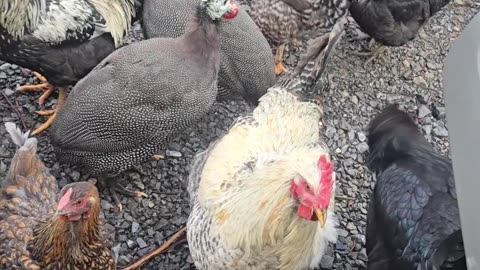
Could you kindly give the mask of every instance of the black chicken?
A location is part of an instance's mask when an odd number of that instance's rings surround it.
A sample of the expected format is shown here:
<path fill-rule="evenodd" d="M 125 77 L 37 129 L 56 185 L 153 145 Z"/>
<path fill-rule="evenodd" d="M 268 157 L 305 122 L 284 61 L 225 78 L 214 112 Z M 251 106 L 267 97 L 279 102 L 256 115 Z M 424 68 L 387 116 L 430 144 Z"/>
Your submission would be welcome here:
<path fill-rule="evenodd" d="M 55 110 L 36 112 L 42 115 L 50 115 L 49 119 L 41 126 L 31 133 L 34 135 L 48 128 L 56 116 L 57 110 L 63 105 L 65 97 L 65 88 L 74 84 L 83 77 L 104 58 L 122 44 L 124 37 L 130 27 L 132 18 L 135 14 L 134 4 L 142 1 L 127 0 L 0 0 L 0 59 L 36 71 L 34 73 L 41 83 L 37 85 L 20 87 L 19 91 L 46 91 L 39 99 L 39 103 L 43 104 L 46 99 L 54 91 L 55 87 L 59 87 L 59 96 L 57 105 Z M 46 78 L 39 74 L 44 74 Z"/>
<path fill-rule="evenodd" d="M 370 152 L 367 160 L 369 168 L 376 174 L 376 185 L 370 202 L 366 236 L 367 240 L 368 270 L 386 270 L 467 269 L 466 265 L 453 172 L 450 160 L 434 152 L 431 146 L 422 135 L 408 114 L 393 105 L 388 107 L 370 123 L 368 141 Z"/>
<path fill-rule="evenodd" d="M 385 50 L 385 46 L 401 46 L 414 39 L 417 35 L 420 29 L 427 23 L 430 18 L 450 2 L 450 0 L 353 0 L 349 9 L 351 15 L 363 31 L 373 38 L 371 42 L 376 41 L 380 43 L 380 47 L 373 52 L 366 53 L 366 55 L 373 55 L 364 63 L 367 64 L 378 55 Z"/>

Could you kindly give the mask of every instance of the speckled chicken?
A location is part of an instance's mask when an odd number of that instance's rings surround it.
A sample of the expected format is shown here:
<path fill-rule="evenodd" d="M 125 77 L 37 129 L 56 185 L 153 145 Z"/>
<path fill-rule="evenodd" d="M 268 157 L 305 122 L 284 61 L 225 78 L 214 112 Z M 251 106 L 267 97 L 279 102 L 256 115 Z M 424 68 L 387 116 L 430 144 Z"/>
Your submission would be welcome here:
<path fill-rule="evenodd" d="M 110 251 L 110 241 L 107 237 L 108 233 L 103 230 L 102 221 L 100 217 L 100 199 L 95 186 L 87 182 L 80 182 L 67 185 L 58 193 L 57 181 L 49 172 L 37 154 L 37 139 L 28 137 L 29 133 L 24 134 L 11 122 L 4 124 L 18 148 L 12 161 L 6 179 L 0 181 L 0 269 L 7 269 L 51 270 L 58 269 L 91 269 L 108 270 L 115 269 L 116 263 Z"/>
<path fill-rule="evenodd" d="M 265 94 L 268 88 L 274 85 L 276 79 L 273 65 L 274 61 L 269 44 L 258 28 L 243 8 L 239 6 L 239 13 L 235 19 L 223 23 L 219 26 L 221 47 L 220 66 L 218 85 L 218 95 L 219 99 L 242 97 L 250 104 L 256 106 L 260 97 Z M 193 15 L 190 11 L 198 4 L 200 0 L 144 0 L 143 23 L 145 36 L 149 38 L 158 37 L 178 37 L 184 33 L 188 23 Z"/>
<path fill-rule="evenodd" d="M 373 56 L 364 63 L 367 64 L 379 54 L 385 50 L 384 46 L 401 46 L 414 39 L 417 35 L 419 31 L 429 20 L 435 14 L 450 2 L 450 0 L 353 0 L 349 10 L 352 16 L 364 32 L 373 37 L 372 41 L 377 41 L 382 45 L 373 52 L 365 53 Z"/>
<path fill-rule="evenodd" d="M 351 0 L 251 0 L 251 9 L 250 14 L 252 18 L 262 31 L 264 35 L 270 39 L 277 47 L 275 59 L 275 72 L 277 75 L 287 71 L 283 64 L 283 57 L 285 46 L 289 43 L 295 46 L 299 46 L 303 35 L 306 31 L 315 30 L 318 28 L 326 28 L 331 27 L 337 23 L 339 19 L 346 17 Z"/>
<path fill-rule="evenodd" d="M 56 112 L 63 104 L 65 97 L 65 90 L 69 85 L 73 85 L 82 78 L 104 58 L 118 47 L 122 45 L 124 37 L 130 28 L 132 18 L 135 14 L 134 5 L 134 0 L 0 0 L 0 59 L 32 70 L 41 83 L 37 85 L 19 87 L 20 91 L 45 91 L 38 101 L 42 105 L 55 89 L 59 86 L 59 98 L 55 109 L 36 113 L 50 117 L 45 123 L 31 133 L 36 134 L 48 128 L 56 116 Z M 47 77 L 43 77 L 40 73 Z"/>
<path fill-rule="evenodd" d="M 121 207 L 116 191 L 126 195 L 140 197 L 146 195 L 140 192 L 128 190 L 116 180 L 115 175 L 152 157 L 173 136 L 199 119 L 209 110 L 216 98 L 220 55 L 220 44 L 218 26 L 221 18 L 232 19 L 238 14 L 237 6 L 227 0 L 202 0 L 187 32 L 178 38 L 155 38 L 134 43 L 117 50 L 106 58 L 75 86 L 66 102 L 66 106 L 60 112 L 52 127 L 51 138 L 58 159 L 63 162 L 79 165 L 103 182 L 108 179 L 108 185 L 117 206 Z"/>
<path fill-rule="evenodd" d="M 467 270 L 454 177 L 451 161 L 447 158 L 436 153 L 407 113 L 398 109 L 396 105 L 390 105 L 371 121 L 369 128 L 368 142 L 370 151 L 367 161 L 368 166 L 376 174 L 376 181 L 367 216 L 366 247 L 368 258 L 367 270 Z"/>
<path fill-rule="evenodd" d="M 237 119 L 225 136 L 210 145 L 208 149 L 194 157 L 189 177 L 188 190 L 190 197 L 191 211 L 187 225 L 187 236 L 191 255 L 197 269 L 287 269 L 291 270 L 312 269 L 318 266 L 328 244 L 336 241 L 336 217 L 334 213 L 335 191 L 335 175 L 332 162 L 322 136 L 322 118 L 323 110 L 317 99 L 308 97 L 321 74 L 320 70 L 324 56 L 324 39 L 318 39 L 310 52 L 313 60 L 299 64 L 293 78 L 278 83 L 261 98 L 258 106 L 251 115 Z"/>

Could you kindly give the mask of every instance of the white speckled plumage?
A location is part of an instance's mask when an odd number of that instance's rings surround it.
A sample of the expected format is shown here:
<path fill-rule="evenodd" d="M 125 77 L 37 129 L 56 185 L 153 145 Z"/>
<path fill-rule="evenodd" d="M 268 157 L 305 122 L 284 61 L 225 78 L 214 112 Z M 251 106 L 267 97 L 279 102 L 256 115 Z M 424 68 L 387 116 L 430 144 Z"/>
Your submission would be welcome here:
<path fill-rule="evenodd" d="M 323 229 L 318 223 L 301 219 L 297 215 L 297 202 L 291 197 L 290 190 L 291 181 L 297 181 L 300 175 L 306 179 L 313 189 L 320 189 L 319 172 L 316 163 L 321 155 L 328 155 L 328 149 L 322 139 L 322 107 L 317 103 L 303 98 L 312 86 L 310 75 L 314 75 L 313 82 L 317 81 L 319 74 L 315 72 L 318 67 L 309 62 L 300 75 L 288 81 L 279 83 L 260 99 L 259 105 L 251 115 L 237 119 L 226 135 L 214 143 L 194 158 L 189 177 L 188 189 L 192 211 L 187 222 L 187 236 L 192 257 L 198 269 L 250 269 L 254 270 L 271 269 L 312 269 L 318 265 L 328 244 L 336 241 L 336 218 L 333 211 L 334 200 L 333 189 L 327 214 L 327 223 Z"/>

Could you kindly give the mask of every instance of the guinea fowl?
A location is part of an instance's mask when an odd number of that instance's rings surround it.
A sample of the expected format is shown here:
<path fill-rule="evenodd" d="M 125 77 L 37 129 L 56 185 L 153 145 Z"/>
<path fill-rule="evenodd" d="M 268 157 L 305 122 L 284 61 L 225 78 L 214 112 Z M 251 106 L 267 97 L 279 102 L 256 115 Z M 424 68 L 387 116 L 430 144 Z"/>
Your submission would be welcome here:
<path fill-rule="evenodd" d="M 243 8 L 239 7 L 239 12 L 236 19 L 223 23 L 219 26 L 221 47 L 218 87 L 218 95 L 219 99 L 242 97 L 251 105 L 256 106 L 260 97 L 276 82 L 273 65 L 274 61 L 271 52 L 270 46 L 261 32 Z M 183 34 L 192 16 L 191 10 L 198 5 L 199 0 L 145 0 L 143 14 L 143 24 L 145 36 L 149 38 L 158 37 L 177 37 Z"/>
<path fill-rule="evenodd" d="M 0 0 L 0 59 L 35 71 L 34 75 L 41 81 L 38 85 L 20 87 L 19 91 L 45 91 L 38 101 L 42 105 L 55 89 L 59 86 L 59 96 L 56 108 L 52 110 L 36 112 L 39 114 L 50 117 L 45 123 L 33 131 L 33 135 L 41 132 L 50 126 L 65 101 L 65 89 L 82 78 L 103 59 L 123 43 L 123 39 L 130 27 L 132 18 L 135 14 L 134 7 L 134 0 L 58 0 L 54 1 L 38 0 Z M 39 72 L 47 77 L 42 77 Z"/>
<path fill-rule="evenodd" d="M 37 155 L 37 139 L 28 137 L 29 133 L 24 134 L 16 127 L 14 123 L 8 122 L 5 126 L 13 141 L 18 147 L 5 180 L 0 183 L 0 269 L 28 269 L 32 270 L 47 269 L 85 269 L 89 268 L 103 270 L 115 269 L 116 263 L 110 251 L 111 243 L 107 233 L 104 229 L 100 215 L 100 200 L 97 190 L 94 185 L 87 182 L 79 182 L 66 185 L 58 194 L 58 204 L 55 198 L 58 191 L 56 180 L 49 172 Z"/>
<path fill-rule="evenodd" d="M 384 45 L 393 47 L 401 46 L 414 39 L 417 35 L 419 31 L 429 20 L 433 16 L 440 10 L 450 2 L 450 0 L 353 0 L 349 10 L 351 15 L 363 31 L 373 38 L 370 47 L 372 47 L 375 40 L 383 45 L 382 45 L 373 52 L 369 52 L 364 55 L 373 55 L 365 62 L 365 66 L 376 57 L 385 50 Z M 356 53 L 361 55 L 365 53 Z"/>
<path fill-rule="evenodd" d="M 121 205 L 115 191 L 131 196 L 142 197 L 144 193 L 128 190 L 115 179 L 115 175 L 132 167 L 151 157 L 171 138 L 204 115 L 215 101 L 220 57 L 220 44 L 218 26 L 220 18 L 231 19 L 237 15 L 237 6 L 228 0 L 202 0 L 199 6 L 194 20 L 185 34 L 177 38 L 154 38 L 131 44 L 118 49 L 106 58 L 75 86 L 66 102 L 66 106 L 60 112 L 52 127 L 51 137 L 58 159 L 64 162 L 79 165 L 108 185 L 113 198 L 121 210 Z"/>
<path fill-rule="evenodd" d="M 466 264 L 455 185 L 451 161 L 447 158 L 435 153 L 432 147 L 422 135 L 409 115 L 392 105 L 388 107 L 370 122 L 368 140 L 370 151 L 367 161 L 369 168 L 376 174 L 376 182 L 367 217 L 366 247 L 368 258 L 368 270 L 423 270 L 432 269 L 445 270 L 449 269 L 466 270 Z"/>
<path fill-rule="evenodd" d="M 336 217 L 334 213 L 335 191 L 335 175 L 327 147 L 322 137 L 322 108 L 317 99 L 308 97 L 321 74 L 322 61 L 325 60 L 324 39 L 317 39 L 311 49 L 308 62 L 301 61 L 292 78 L 278 83 L 263 96 L 251 115 L 237 119 L 227 133 L 194 158 L 189 177 L 188 187 L 191 211 L 187 225 L 187 237 L 192 258 L 197 269 L 294 269 L 312 269 L 318 266 L 328 244 L 336 241 Z M 338 39 L 334 38 L 327 46 L 334 46 Z"/>
<path fill-rule="evenodd" d="M 326 28 L 331 27 L 336 24 L 343 27 L 345 23 L 344 19 L 348 11 L 350 0 L 251 0 L 251 6 L 250 15 L 266 37 L 268 37 L 277 48 L 275 59 L 275 73 L 278 75 L 287 71 L 283 64 L 283 55 L 286 44 L 291 43 L 295 46 L 300 46 L 300 40 L 306 31 L 313 30 L 319 27 Z M 330 36 L 328 33 L 324 36 Z"/>

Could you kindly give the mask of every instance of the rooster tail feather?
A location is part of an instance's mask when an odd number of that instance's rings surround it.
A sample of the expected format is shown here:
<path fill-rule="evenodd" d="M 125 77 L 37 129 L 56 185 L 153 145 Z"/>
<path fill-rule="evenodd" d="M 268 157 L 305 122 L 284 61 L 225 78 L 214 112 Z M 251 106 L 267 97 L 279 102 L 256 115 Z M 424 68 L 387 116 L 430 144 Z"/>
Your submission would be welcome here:
<path fill-rule="evenodd" d="M 23 150 L 30 150 L 37 145 L 37 140 L 34 138 L 29 138 L 30 132 L 31 131 L 28 131 L 24 133 L 12 122 L 5 122 L 5 127 L 11 138 L 14 143 Z"/>

